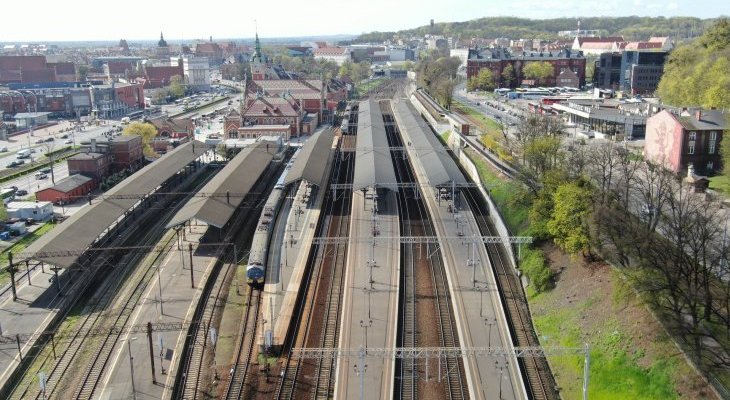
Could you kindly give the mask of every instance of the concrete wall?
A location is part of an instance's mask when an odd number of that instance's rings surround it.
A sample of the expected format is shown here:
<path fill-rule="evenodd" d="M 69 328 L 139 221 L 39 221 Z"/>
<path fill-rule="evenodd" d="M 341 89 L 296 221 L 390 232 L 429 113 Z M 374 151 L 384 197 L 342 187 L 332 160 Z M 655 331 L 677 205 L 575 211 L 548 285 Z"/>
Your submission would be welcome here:
<path fill-rule="evenodd" d="M 451 132 L 449 139 L 449 146 L 452 150 L 457 149 L 453 152 L 456 154 L 461 165 L 467 172 L 469 176 L 474 182 L 481 183 L 481 181 L 476 166 L 462 150 L 464 146 L 465 142 L 458 133 Z M 498 232 L 499 236 L 506 240 L 511 236 L 511 234 L 505 224 L 501 215 L 493 201 L 483 186 L 480 186 L 479 190 L 488 203 L 490 216 L 491 219 Z M 511 251 L 508 253 L 512 263 L 512 267 L 516 269 L 517 264 L 514 252 L 514 248 L 510 246 Z"/>

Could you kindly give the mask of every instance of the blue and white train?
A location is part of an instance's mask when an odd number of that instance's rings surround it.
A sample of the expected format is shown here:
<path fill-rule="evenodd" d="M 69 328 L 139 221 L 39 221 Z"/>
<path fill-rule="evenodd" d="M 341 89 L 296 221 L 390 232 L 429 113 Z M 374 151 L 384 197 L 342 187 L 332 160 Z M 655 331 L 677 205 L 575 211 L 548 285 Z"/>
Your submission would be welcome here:
<path fill-rule="evenodd" d="M 292 165 L 294 157 L 298 154 L 295 155 L 285 168 L 282 174 L 278 179 L 274 189 L 271 193 L 265 204 L 256 229 L 252 242 L 246 273 L 247 281 L 249 285 L 256 286 L 260 286 L 264 283 L 266 271 L 267 257 L 270 243 L 276 219 L 281 207 L 282 201 L 286 195 L 284 181 L 288 172 Z"/>

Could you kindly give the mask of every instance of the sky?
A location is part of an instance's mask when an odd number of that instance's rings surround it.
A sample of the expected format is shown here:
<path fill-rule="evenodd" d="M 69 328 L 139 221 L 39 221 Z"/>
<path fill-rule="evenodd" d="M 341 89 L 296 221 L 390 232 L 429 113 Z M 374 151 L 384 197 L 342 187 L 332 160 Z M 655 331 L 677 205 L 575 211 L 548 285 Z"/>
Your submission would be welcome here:
<path fill-rule="evenodd" d="M 150 40 L 158 38 L 162 30 L 166 39 L 179 40 L 239 38 L 249 38 L 254 35 L 256 22 L 260 37 L 289 37 L 362 33 L 374 31 L 393 31 L 427 25 L 431 19 L 440 22 L 462 21 L 489 16 L 514 16 L 538 19 L 585 16 L 690 16 L 709 18 L 730 14 L 730 1 L 726 0 L 378 0 L 298 0 L 240 0 L 235 2 L 220 0 L 128 0 L 103 2 L 86 0 L 36 0 L 29 3 L 21 1 L 3 1 L 0 17 L 0 42 L 90 40 Z"/>

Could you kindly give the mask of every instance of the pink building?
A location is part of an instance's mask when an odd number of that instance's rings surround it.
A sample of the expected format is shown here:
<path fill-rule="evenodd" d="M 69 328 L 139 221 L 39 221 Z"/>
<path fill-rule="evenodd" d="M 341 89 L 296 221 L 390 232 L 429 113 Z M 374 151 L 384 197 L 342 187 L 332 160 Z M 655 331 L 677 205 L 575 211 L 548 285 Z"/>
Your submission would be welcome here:
<path fill-rule="evenodd" d="M 646 160 L 662 164 L 671 170 L 678 173 L 686 173 L 689 163 L 693 165 L 696 172 L 702 175 L 711 175 L 722 168 L 722 159 L 719 149 L 724 130 L 727 129 L 726 115 L 719 111 L 713 110 L 706 111 L 702 110 L 690 111 L 684 109 L 673 112 L 669 110 L 664 110 L 651 117 L 647 121 L 644 149 L 644 156 Z"/>

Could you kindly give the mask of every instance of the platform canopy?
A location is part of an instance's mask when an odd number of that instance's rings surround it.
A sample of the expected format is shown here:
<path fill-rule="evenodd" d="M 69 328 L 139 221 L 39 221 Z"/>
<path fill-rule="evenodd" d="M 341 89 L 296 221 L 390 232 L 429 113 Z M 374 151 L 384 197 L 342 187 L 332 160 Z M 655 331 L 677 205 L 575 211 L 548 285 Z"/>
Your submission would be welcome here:
<path fill-rule="evenodd" d="M 200 141 L 193 141 L 182 145 L 141 169 L 106 192 L 101 201 L 82 208 L 60 224 L 31 244 L 23 253 L 31 255 L 31 258 L 64 268 L 69 268 L 78 258 L 74 251 L 86 250 L 115 222 L 119 219 L 145 196 L 152 193 L 167 180 L 172 177 L 190 163 L 198 158 L 211 148 Z"/>
<path fill-rule="evenodd" d="M 359 190 L 371 187 L 384 188 L 394 191 L 398 190 L 397 182 L 392 161 L 383 118 L 378 102 L 369 99 L 359 103 L 355 167 L 352 190 Z"/>
<path fill-rule="evenodd" d="M 411 142 L 406 146 L 412 146 L 425 170 L 430 186 L 448 186 L 453 183 L 459 184 L 467 182 L 461 171 L 449 154 L 443 150 L 443 145 L 428 125 L 409 101 L 393 102 L 395 118 L 401 133 L 406 133 Z"/>
<path fill-rule="evenodd" d="M 330 128 L 321 130 L 311 137 L 302 147 L 295 161 L 286 176 L 284 183 L 286 185 L 299 180 L 305 180 L 313 184 L 322 185 L 327 167 L 328 160 L 332 149 L 334 134 L 334 130 Z"/>
<path fill-rule="evenodd" d="M 167 229 L 179 225 L 193 219 L 196 219 L 221 229 L 228 221 L 271 162 L 278 147 L 264 142 L 259 142 L 242 150 L 199 191 L 207 196 L 194 196 L 183 206 L 167 225 Z"/>

